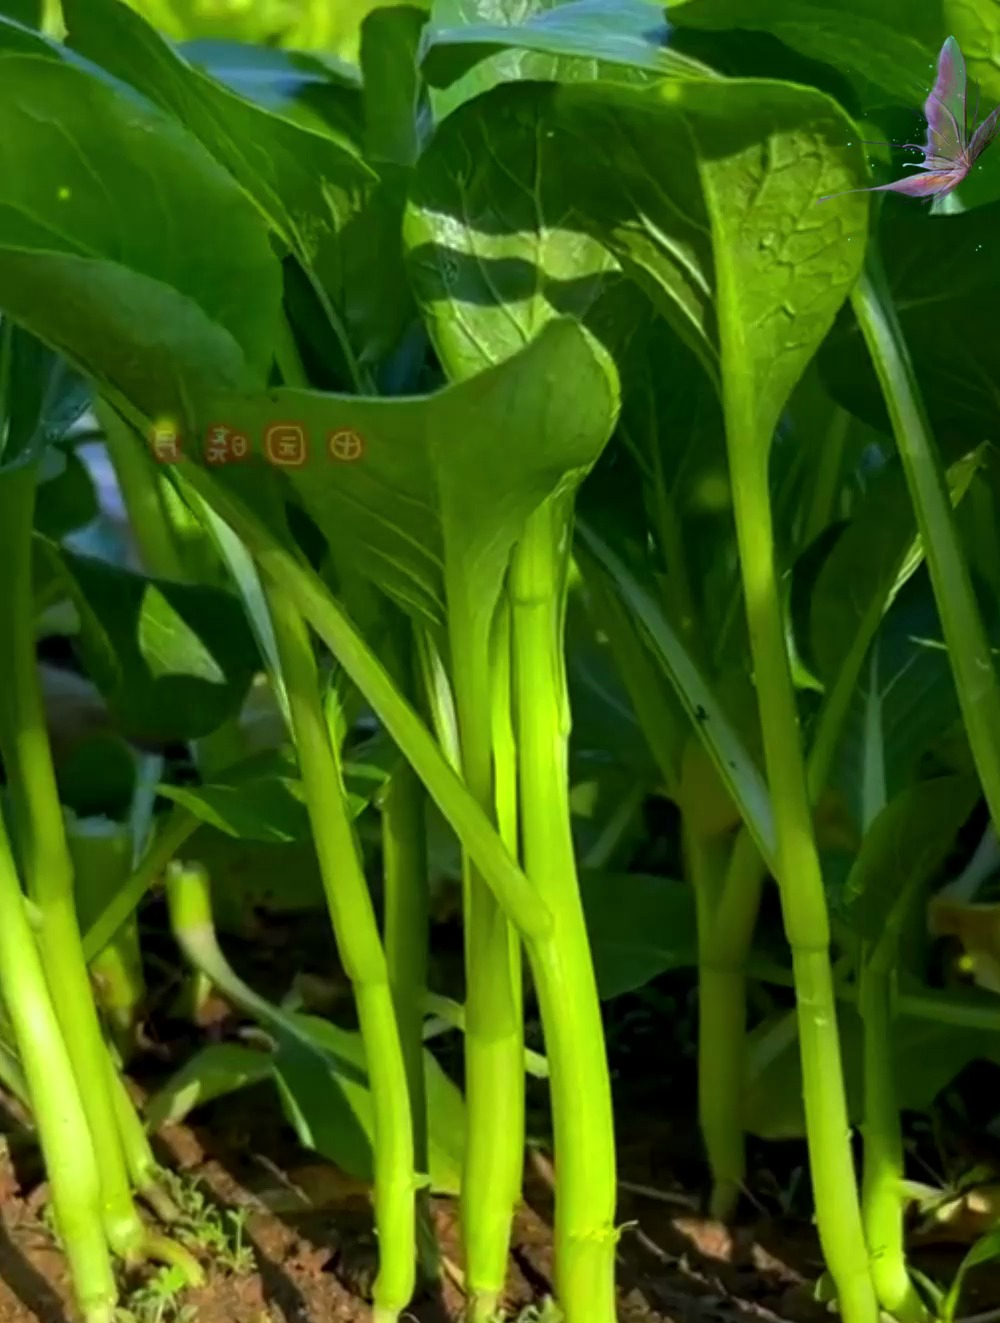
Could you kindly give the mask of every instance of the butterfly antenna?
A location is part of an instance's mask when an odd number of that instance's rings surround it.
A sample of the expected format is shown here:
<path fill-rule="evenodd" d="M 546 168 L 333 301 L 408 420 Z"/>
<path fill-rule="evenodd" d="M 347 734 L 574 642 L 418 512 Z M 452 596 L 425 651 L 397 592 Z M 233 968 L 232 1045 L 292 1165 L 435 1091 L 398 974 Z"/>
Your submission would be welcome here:
<path fill-rule="evenodd" d="M 925 152 L 925 148 L 916 144 L 902 143 L 897 143 L 892 141 L 880 140 L 854 140 L 866 145 L 874 145 L 885 146 L 901 150 L 912 150 L 921 152 Z"/>

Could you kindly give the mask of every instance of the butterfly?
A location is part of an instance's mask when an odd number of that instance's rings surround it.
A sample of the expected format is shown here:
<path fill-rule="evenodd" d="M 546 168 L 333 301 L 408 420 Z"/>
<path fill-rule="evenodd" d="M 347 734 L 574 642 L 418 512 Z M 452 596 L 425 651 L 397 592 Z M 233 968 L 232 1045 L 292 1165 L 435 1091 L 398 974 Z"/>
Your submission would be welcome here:
<path fill-rule="evenodd" d="M 955 38 L 949 36 L 943 44 L 938 60 L 936 80 L 924 104 L 924 113 L 927 123 L 926 145 L 900 144 L 905 148 L 923 153 L 924 160 L 911 166 L 924 173 L 879 186 L 849 190 L 819 198 L 819 202 L 848 193 L 868 191 L 893 191 L 915 197 L 933 197 L 948 194 L 964 180 L 978 158 L 1000 133 L 1000 105 L 978 124 L 978 95 L 970 129 L 967 98 L 967 75 L 964 57 Z"/>

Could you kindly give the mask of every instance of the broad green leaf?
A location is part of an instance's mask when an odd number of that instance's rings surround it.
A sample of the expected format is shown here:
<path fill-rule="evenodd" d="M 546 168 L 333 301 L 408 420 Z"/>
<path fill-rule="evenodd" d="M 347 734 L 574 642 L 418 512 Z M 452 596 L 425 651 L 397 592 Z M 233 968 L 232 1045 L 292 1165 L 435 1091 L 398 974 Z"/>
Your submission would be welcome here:
<path fill-rule="evenodd" d="M 511 549 L 531 511 L 554 491 L 580 479 L 596 458 L 611 431 L 617 407 L 616 382 L 608 364 L 574 322 L 553 322 L 526 348 L 497 367 L 424 398 L 369 399 L 281 389 L 262 397 L 219 398 L 211 415 L 246 434 L 257 452 L 287 440 L 307 462 L 286 469 L 300 500 L 333 547 L 406 609 L 436 627 L 443 626 L 446 609 L 467 609 L 487 630 Z"/>
<path fill-rule="evenodd" d="M 892 800 L 917 776 L 921 761 L 942 740 L 959 719 L 958 701 L 927 575 L 922 571 L 906 585 L 880 626 L 859 678 L 852 700 L 843 722 L 840 742 L 830 778 L 845 800 L 856 823 L 863 827 L 867 817 L 862 808 L 864 769 L 870 758 L 879 760 L 874 774 L 884 786 L 886 800 Z M 876 747 L 870 749 L 873 722 L 877 728 Z"/>
<path fill-rule="evenodd" d="M 667 970 L 697 966 L 698 958 L 694 891 L 687 884 L 665 878 L 636 874 L 616 875 L 582 872 L 579 882 L 600 996 L 606 1001 L 641 987 Z"/>
<path fill-rule="evenodd" d="M 359 1036 L 318 1017 L 295 1014 L 289 1019 L 313 1047 L 292 1037 L 279 1041 L 274 1054 L 231 1043 L 203 1048 L 173 1075 L 146 1105 L 146 1121 L 154 1130 L 168 1123 L 179 1124 L 198 1107 L 266 1079 L 275 1080 L 285 1111 L 301 1142 L 337 1164 L 343 1171 L 361 1181 L 371 1181 L 373 1117 L 371 1099 L 364 1077 L 364 1054 Z M 461 1094 L 429 1051 L 424 1051 L 429 1119 L 429 1159 L 431 1188 L 438 1194 L 453 1195 L 459 1192 L 464 1130 L 464 1107 Z"/>
<path fill-rule="evenodd" d="M 110 391 L 123 395 L 153 418 L 165 413 L 180 418 L 187 401 L 209 390 L 258 382 L 270 362 L 280 295 L 280 269 L 268 245 L 267 232 L 234 182 L 182 128 L 132 97 L 70 65 L 28 56 L 6 55 L 0 59 L 0 279 L 3 308 Z"/>
<path fill-rule="evenodd" d="M 122 729 L 135 739 L 166 742 L 205 736 L 240 710 L 257 663 L 256 651 L 238 601 L 222 590 L 149 579 L 98 560 L 41 543 L 42 554 L 61 578 L 82 622 L 77 644 L 88 670 L 120 722 Z"/>
<path fill-rule="evenodd" d="M 395 6 L 373 11 L 366 20 L 362 32 L 361 60 L 364 77 L 365 141 L 367 159 L 382 165 L 409 167 L 414 165 L 420 152 L 422 134 L 429 112 L 417 65 L 417 54 L 427 15 L 426 9 L 415 6 Z"/>
<path fill-rule="evenodd" d="M 109 731 L 100 731 L 77 739 L 60 758 L 55 770 L 60 802 L 82 818 L 92 818 L 105 815 L 117 821 L 127 817 L 135 788 L 136 763 L 134 750 L 120 735 Z"/>
<path fill-rule="evenodd" d="M 758 463 L 766 465 L 773 434 L 792 391 L 825 336 L 859 272 L 863 257 L 867 201 L 855 194 L 816 206 L 817 198 L 845 185 L 857 163 L 857 150 L 847 145 L 852 125 L 837 105 L 824 95 L 788 85 L 736 80 L 721 85 L 690 82 L 669 84 L 661 91 L 662 100 L 680 113 L 692 134 L 712 232 L 720 346 L 730 442 L 756 446 Z"/>
<path fill-rule="evenodd" d="M 149 1100 L 144 1109 L 147 1124 L 154 1133 L 167 1124 L 180 1124 L 197 1108 L 241 1089 L 271 1079 L 273 1070 L 273 1062 L 270 1053 L 234 1043 L 218 1043 L 202 1048 L 184 1063 Z"/>
<path fill-rule="evenodd" d="M 97 496 L 89 470 L 74 450 L 51 445 L 42 459 L 37 492 L 35 522 L 36 529 L 46 537 L 57 540 L 95 520 L 100 512 Z"/>
<path fill-rule="evenodd" d="M 77 914 L 81 929 L 86 929 L 132 872 L 133 843 L 128 825 L 103 818 L 79 818 L 70 813 L 67 817 L 66 834 L 74 869 L 74 886 Z"/>
<path fill-rule="evenodd" d="M 42 23 L 44 0 L 4 0 L 0 5 L 0 14 L 30 28 L 39 29 Z"/>
<path fill-rule="evenodd" d="M 68 367 L 64 359 L 21 328 L 7 321 L 0 332 L 0 356 L 4 363 L 6 431 L 0 444 L 0 463 L 6 466 L 21 460 L 35 459 L 51 448 L 51 444 L 64 438 L 89 405 L 90 393 L 86 383 Z M 45 455 L 39 480 L 43 482 L 53 479 L 60 466 L 56 455 Z"/>
<path fill-rule="evenodd" d="M 972 1245 L 962 1260 L 949 1286 L 940 1309 L 940 1317 L 943 1323 L 953 1323 L 957 1310 L 966 1276 L 971 1269 L 1000 1257 L 1000 1228 L 996 1228 L 984 1235 Z"/>
<path fill-rule="evenodd" d="M 733 28 L 768 32 L 805 56 L 836 65 L 850 78 L 868 105 L 884 105 L 887 98 L 917 109 L 933 79 L 933 64 L 947 29 L 932 5 L 918 9 L 902 0 L 840 0 L 834 5 L 825 0 L 676 0 L 670 7 L 670 21 L 681 29 L 727 32 Z"/>
<path fill-rule="evenodd" d="M 259 935 L 261 923 L 270 915 L 325 914 L 327 906 L 317 859 L 311 838 L 284 844 L 278 844 L 234 837 L 231 833 L 204 826 L 198 829 L 184 846 L 182 857 L 201 864 L 210 878 L 215 921 L 219 930 L 251 940 Z"/>
<path fill-rule="evenodd" d="M 200 785 L 160 785 L 160 794 L 187 809 L 207 825 L 238 839 L 276 844 L 309 840 L 310 828 L 297 766 L 289 754 L 273 753 L 237 765 L 209 783 Z"/>
<path fill-rule="evenodd" d="M 1000 292 L 1000 254 L 993 239 L 1000 216 L 999 202 L 957 215 L 917 216 L 905 206 L 883 208 L 879 233 L 883 264 L 897 315 L 933 430 L 943 445 L 956 433 L 976 442 L 995 433 L 996 409 L 993 369 L 1000 346 L 1000 336 L 994 311 Z M 830 390 L 843 405 L 874 426 L 889 430 L 885 406 L 869 355 L 854 318 L 845 311 L 825 347 L 820 363 Z M 940 334 L 944 324 L 963 328 L 958 338 Z"/>
<path fill-rule="evenodd" d="M 603 78 L 629 80 L 650 76 L 707 74 L 705 67 L 669 47 L 669 30 L 662 7 L 639 0 L 573 0 L 569 3 L 500 6 L 475 0 L 447 0 L 434 6 L 434 21 L 425 44 L 423 71 L 432 86 L 451 89 L 451 94 L 436 99 L 437 114 L 445 115 L 458 104 L 502 82 L 516 79 L 573 81 Z"/>
<path fill-rule="evenodd" d="M 640 626 L 655 661 L 673 687 L 699 737 L 720 782 L 736 806 L 766 860 L 774 861 L 776 847 L 774 821 L 768 792 L 760 767 L 729 713 L 717 687 L 712 684 L 689 651 L 647 583 L 604 538 L 588 525 L 581 524 L 579 530 L 585 551 L 593 569 L 608 576 L 616 592 Z"/>
<path fill-rule="evenodd" d="M 618 357 L 644 319 L 628 289 L 622 289 L 616 266 L 645 289 L 660 312 L 702 359 L 711 374 L 716 370 L 715 326 L 712 305 L 712 259 L 707 226 L 689 135 L 682 121 L 665 113 L 658 89 L 635 92 L 605 85 L 562 87 L 531 85 L 501 87 L 460 109 L 440 129 L 419 164 L 405 230 L 414 285 L 440 352 L 453 372 L 481 361 L 494 361 L 560 311 L 585 318 L 589 327 Z"/>
<path fill-rule="evenodd" d="M 298 1064 L 286 1068 L 277 1064 L 284 1077 L 283 1094 L 293 1116 L 300 1116 L 300 1137 L 312 1134 L 314 1147 L 350 1173 L 364 1179 L 371 1179 L 371 1147 L 374 1125 L 371 1096 L 364 1079 L 365 1061 L 360 1035 L 346 1031 L 316 1016 L 296 1015 L 291 1018 L 329 1058 L 347 1063 L 362 1074 L 359 1082 L 344 1072 L 338 1081 L 347 1104 L 367 1142 L 368 1150 L 362 1162 L 361 1149 L 350 1153 L 341 1136 L 331 1129 L 329 1100 L 323 1092 L 313 1092 L 312 1081 L 298 1073 Z M 465 1128 L 464 1107 L 461 1093 L 429 1051 L 424 1052 L 428 1118 L 428 1151 L 431 1187 L 437 1193 L 453 1195 L 459 1193 Z"/>
<path fill-rule="evenodd" d="M 298 766 L 289 750 L 267 752 L 235 765 L 205 784 L 193 786 L 164 784 L 159 787 L 160 794 L 187 809 L 206 824 L 239 839 L 277 844 L 310 840 L 311 833 Z M 354 818 L 360 815 L 385 783 L 387 769 L 372 762 L 360 763 L 348 756 L 344 766 L 348 810 Z"/>
<path fill-rule="evenodd" d="M 351 141 L 307 129 L 238 96 L 195 68 L 117 0 L 66 0 L 69 39 L 74 47 L 139 89 L 182 122 L 231 173 L 309 275 L 329 316 L 345 321 L 357 356 L 375 360 L 390 347 L 402 329 L 407 310 L 393 226 L 398 229 L 398 213 Z"/>
<path fill-rule="evenodd" d="M 952 850 L 956 836 L 978 800 L 978 786 L 974 777 L 941 777 L 909 786 L 891 800 L 868 828 L 845 884 L 841 910 L 852 929 L 863 941 L 875 945 L 895 933 L 897 939 L 909 911 L 923 900 L 923 889 Z"/>
<path fill-rule="evenodd" d="M 916 522 L 905 481 L 898 463 L 894 463 L 875 478 L 819 571 L 810 593 L 808 635 L 801 643 L 822 681 L 832 684 L 860 637 L 864 651 L 889 604 L 916 538 Z M 920 563 L 914 559 L 910 574 Z"/>
<path fill-rule="evenodd" d="M 621 282 L 618 265 L 607 249 L 584 233 L 571 213 L 572 199 L 565 184 L 565 154 L 577 147 L 551 129 L 551 90 L 532 86 L 502 88 L 454 113 L 440 128 L 420 160 L 411 189 L 404 231 L 413 286 L 436 347 L 451 377 L 464 378 L 517 352 L 551 320 L 563 314 L 590 323 L 600 318 L 600 304 Z"/>
<path fill-rule="evenodd" d="M 995 1030 L 964 1028 L 908 1016 L 896 1018 L 893 1028 L 893 1070 L 899 1106 L 904 1110 L 923 1111 L 974 1060 L 1000 1061 Z M 747 1087 L 745 1121 L 748 1132 L 764 1140 L 801 1139 L 805 1134 L 801 1065 L 794 1019 L 777 1052 L 759 1073 L 751 1076 Z M 861 1021 L 855 1007 L 842 1004 L 837 1008 L 850 1118 L 855 1123 L 861 1119 L 863 1062 Z M 750 1036 L 751 1057 L 763 1047 L 767 1034 L 774 1035 L 774 1026 L 768 1021 Z"/>

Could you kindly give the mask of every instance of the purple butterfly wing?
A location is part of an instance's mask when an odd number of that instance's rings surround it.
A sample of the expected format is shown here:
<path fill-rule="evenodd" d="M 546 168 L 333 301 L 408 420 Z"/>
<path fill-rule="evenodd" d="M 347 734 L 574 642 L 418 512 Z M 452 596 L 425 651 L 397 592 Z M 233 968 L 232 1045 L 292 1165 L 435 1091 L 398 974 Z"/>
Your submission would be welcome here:
<path fill-rule="evenodd" d="M 1000 133 L 1000 105 L 975 129 L 968 150 L 968 158 L 971 165 L 978 157 L 994 140 Z"/>
<path fill-rule="evenodd" d="M 949 36 L 943 45 L 938 60 L 936 80 L 925 102 L 924 111 L 928 128 L 925 155 L 941 163 L 956 161 L 964 150 L 968 140 L 967 105 L 967 75 L 964 57 L 955 38 Z"/>
<path fill-rule="evenodd" d="M 959 166 L 947 170 L 929 171 L 883 185 L 860 189 L 848 190 L 819 198 L 817 202 L 821 202 L 850 193 L 882 191 L 893 191 L 915 197 L 927 197 L 942 196 L 950 192 L 960 184 L 968 172 L 968 166 Z"/>

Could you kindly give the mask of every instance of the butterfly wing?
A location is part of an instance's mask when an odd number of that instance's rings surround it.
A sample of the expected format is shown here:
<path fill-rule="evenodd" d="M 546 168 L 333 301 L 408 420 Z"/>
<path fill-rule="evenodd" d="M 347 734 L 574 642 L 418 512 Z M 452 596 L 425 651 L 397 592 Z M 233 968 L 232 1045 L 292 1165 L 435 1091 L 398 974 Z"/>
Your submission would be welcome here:
<path fill-rule="evenodd" d="M 968 166 L 960 165 L 949 169 L 936 171 L 932 170 L 883 185 L 860 189 L 849 190 L 819 198 L 819 202 L 850 193 L 874 191 L 893 191 L 915 197 L 927 197 L 942 196 L 950 192 L 960 184 L 968 172 Z"/>
<path fill-rule="evenodd" d="M 994 140 L 1000 133 L 1000 105 L 974 130 L 967 154 L 971 165 L 978 157 Z"/>
<path fill-rule="evenodd" d="M 968 144 L 967 92 L 967 75 L 964 57 L 955 38 L 949 36 L 943 44 L 938 60 L 936 80 L 925 102 L 924 111 L 927 122 L 927 139 L 924 151 L 927 158 L 934 158 L 934 164 L 957 161 Z"/>

